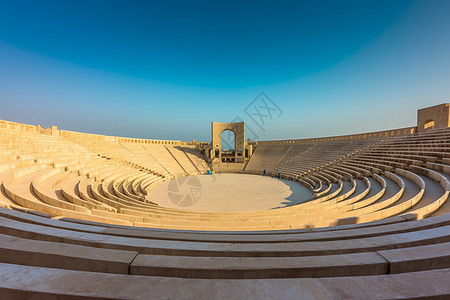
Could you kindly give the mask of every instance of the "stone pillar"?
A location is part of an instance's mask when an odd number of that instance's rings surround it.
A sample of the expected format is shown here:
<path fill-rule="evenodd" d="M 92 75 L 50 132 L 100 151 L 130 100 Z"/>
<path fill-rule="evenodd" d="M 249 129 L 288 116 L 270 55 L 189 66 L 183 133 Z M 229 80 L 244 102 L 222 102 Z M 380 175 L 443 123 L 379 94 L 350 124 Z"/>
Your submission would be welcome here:
<path fill-rule="evenodd" d="M 57 126 L 51 126 L 51 135 L 54 136 L 59 136 L 59 129 L 58 131 Z"/>

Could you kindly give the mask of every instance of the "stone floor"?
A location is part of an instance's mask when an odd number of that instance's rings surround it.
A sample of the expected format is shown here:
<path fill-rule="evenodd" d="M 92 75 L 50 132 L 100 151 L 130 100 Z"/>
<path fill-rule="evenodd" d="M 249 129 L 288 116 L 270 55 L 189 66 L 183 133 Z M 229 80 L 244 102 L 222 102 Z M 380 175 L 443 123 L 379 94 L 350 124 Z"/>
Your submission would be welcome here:
<path fill-rule="evenodd" d="M 296 182 L 265 176 L 242 174 L 215 174 L 211 175 L 206 175 L 182 177 L 165 182 L 151 189 L 146 198 L 158 203 L 164 207 L 182 209 L 193 211 L 227 212 L 236 211 L 251 211 L 264 210 L 294 205 L 308 200 L 312 198 L 312 192 L 302 185 Z"/>

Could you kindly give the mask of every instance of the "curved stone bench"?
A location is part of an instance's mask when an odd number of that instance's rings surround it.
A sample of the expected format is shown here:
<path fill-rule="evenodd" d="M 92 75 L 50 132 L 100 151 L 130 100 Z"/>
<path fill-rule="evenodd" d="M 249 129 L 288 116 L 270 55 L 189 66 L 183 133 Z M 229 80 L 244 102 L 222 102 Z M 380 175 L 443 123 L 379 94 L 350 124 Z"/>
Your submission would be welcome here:
<path fill-rule="evenodd" d="M 316 241 L 269 243 L 241 243 L 237 244 L 224 242 L 220 243 L 200 242 L 171 241 L 113 236 L 75 231 L 19 222 L 8 218 L 0 217 L 0 228 L 1 232 L 23 238 L 29 238 L 95 247 L 136 251 L 143 254 L 193 256 L 252 257 L 307 256 L 328 255 L 352 253 L 367 252 L 425 245 L 450 241 L 450 224 L 437 227 L 410 232 L 389 234 L 379 236 L 345 240 L 331 241 Z"/>

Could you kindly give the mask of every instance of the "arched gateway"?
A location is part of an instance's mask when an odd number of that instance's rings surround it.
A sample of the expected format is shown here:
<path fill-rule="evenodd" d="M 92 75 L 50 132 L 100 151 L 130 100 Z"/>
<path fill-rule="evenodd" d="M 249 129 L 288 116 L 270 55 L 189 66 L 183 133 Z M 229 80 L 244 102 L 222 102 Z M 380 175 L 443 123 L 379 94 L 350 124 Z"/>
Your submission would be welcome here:
<path fill-rule="evenodd" d="M 239 171 L 243 169 L 247 160 L 252 156 L 252 147 L 245 139 L 245 123 L 243 122 L 229 123 L 213 122 L 211 123 L 212 135 L 212 139 L 210 144 L 206 147 L 205 152 L 215 171 L 231 171 L 229 172 Z M 223 138 L 222 133 L 228 130 L 234 133 L 234 141 Z M 228 135 L 233 139 L 233 134 Z M 222 149 L 228 149 L 225 153 Z"/>

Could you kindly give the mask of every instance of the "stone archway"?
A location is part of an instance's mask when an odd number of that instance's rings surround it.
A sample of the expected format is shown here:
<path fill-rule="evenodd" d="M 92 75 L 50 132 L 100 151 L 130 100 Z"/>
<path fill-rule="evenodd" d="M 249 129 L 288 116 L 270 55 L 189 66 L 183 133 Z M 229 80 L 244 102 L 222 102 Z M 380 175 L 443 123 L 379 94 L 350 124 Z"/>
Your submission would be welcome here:
<path fill-rule="evenodd" d="M 221 151 L 222 147 L 222 132 L 229 130 L 234 133 L 234 149 L 235 147 L 234 156 L 234 162 L 244 162 L 245 160 L 244 156 L 239 154 L 246 148 L 245 137 L 245 123 L 243 122 L 232 123 L 212 122 L 212 140 L 211 149 L 213 154 L 217 153 L 216 150 L 219 150 L 219 157 L 211 156 L 213 159 L 217 159 L 218 161 L 222 161 L 222 155 Z M 236 150 L 241 149 L 241 152 Z"/>

